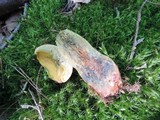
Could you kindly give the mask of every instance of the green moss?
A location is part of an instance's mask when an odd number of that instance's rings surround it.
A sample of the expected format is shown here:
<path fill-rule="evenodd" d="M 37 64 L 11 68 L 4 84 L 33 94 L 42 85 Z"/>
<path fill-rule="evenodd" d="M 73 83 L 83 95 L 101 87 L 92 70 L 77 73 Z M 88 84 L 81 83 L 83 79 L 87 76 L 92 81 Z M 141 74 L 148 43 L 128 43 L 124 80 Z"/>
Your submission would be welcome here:
<path fill-rule="evenodd" d="M 158 5 L 147 3 L 143 9 L 138 38 L 144 38 L 144 42 L 137 46 L 136 55 L 133 61 L 130 65 L 133 66 L 140 66 L 147 62 L 147 68 L 142 70 L 125 70 L 129 63 L 129 57 L 133 41 L 133 37 L 135 30 L 135 26 L 138 9 L 143 1 L 134 1 L 117 3 L 120 14 L 117 18 L 115 10 L 110 3 L 102 0 L 94 0 L 90 4 L 82 6 L 80 10 L 75 11 L 73 15 L 74 20 L 72 22 L 69 16 L 65 16 L 60 13 L 60 9 L 65 5 L 59 0 L 39 0 L 35 1 L 32 1 L 29 8 L 27 18 L 22 21 L 22 25 L 19 33 L 15 36 L 14 40 L 9 43 L 7 48 L 0 53 L 3 64 L 3 70 L 2 72 L 5 88 L 0 87 L 0 99 L 4 101 L 11 100 L 18 100 L 16 112 L 15 110 L 9 119 L 14 120 L 27 118 L 34 119 L 38 119 L 38 115 L 37 112 L 31 109 L 19 109 L 21 104 L 30 104 L 35 105 L 29 93 L 24 94 L 19 97 L 14 97 L 21 89 L 20 87 L 25 80 L 23 76 L 16 72 L 12 65 L 15 66 L 15 63 L 24 70 L 27 75 L 36 83 L 37 78 L 40 65 L 36 59 L 34 52 L 35 48 L 45 43 L 55 44 L 55 37 L 58 31 L 65 29 L 70 29 L 76 32 L 85 38 L 96 48 L 102 53 L 110 56 L 118 65 L 121 71 L 122 77 L 128 77 L 131 84 L 138 80 L 142 85 L 141 92 L 135 94 L 133 93 L 120 95 L 120 98 L 116 100 L 111 104 L 107 106 L 102 103 L 98 98 L 89 94 L 86 84 L 81 79 L 75 71 L 68 82 L 61 85 L 55 83 L 48 78 L 46 73 L 43 68 L 39 75 L 38 86 L 47 97 L 49 99 L 42 98 L 43 114 L 45 119 L 49 120 L 50 119 L 58 120 L 65 119 L 103 119 L 125 119 L 130 120 L 134 119 L 139 120 L 154 119 L 158 119 L 160 110 L 160 73 L 159 75 L 160 67 L 160 21 L 159 17 L 160 15 L 160 10 Z M 33 90 L 36 96 L 36 93 L 33 88 Z"/>

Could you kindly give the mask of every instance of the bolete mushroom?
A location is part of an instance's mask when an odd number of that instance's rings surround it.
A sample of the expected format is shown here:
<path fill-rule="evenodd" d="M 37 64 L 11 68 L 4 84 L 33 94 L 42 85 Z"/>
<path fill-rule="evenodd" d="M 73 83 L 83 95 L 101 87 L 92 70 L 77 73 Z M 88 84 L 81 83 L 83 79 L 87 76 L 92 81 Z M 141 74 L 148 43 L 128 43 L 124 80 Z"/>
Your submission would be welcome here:
<path fill-rule="evenodd" d="M 72 73 L 72 67 L 76 69 L 81 77 L 98 96 L 105 102 L 110 102 L 109 99 L 117 95 L 121 90 L 122 84 L 122 82 L 119 70 L 117 66 L 112 59 L 102 54 L 92 47 L 84 38 L 77 34 L 67 29 L 66 30 L 60 31 L 56 38 L 56 42 L 57 46 L 51 45 L 43 45 L 39 47 L 35 50 L 35 54 L 36 54 L 39 61 L 47 70 L 50 78 L 60 83 L 65 82 L 68 80 Z"/>
<path fill-rule="evenodd" d="M 63 83 L 67 81 L 70 77 L 72 73 L 73 67 L 65 61 L 59 52 L 58 53 L 57 46 L 48 44 L 44 45 L 43 45 L 37 48 L 36 47 L 35 53 L 37 57 L 37 58 L 42 66 L 47 70 L 49 77 L 50 78 L 55 81 L 59 83 Z"/>
<path fill-rule="evenodd" d="M 66 30 L 60 31 L 61 32 L 57 35 L 56 42 L 58 49 L 58 50 L 66 61 L 67 62 L 77 70 L 79 74 L 86 83 L 105 101 L 105 99 L 110 97 L 115 96 L 119 93 L 120 87 L 121 89 L 122 83 L 120 73 L 118 68 L 114 61 L 108 57 L 103 55 L 100 53 L 89 44 L 84 38 L 77 34 L 67 29 Z"/>

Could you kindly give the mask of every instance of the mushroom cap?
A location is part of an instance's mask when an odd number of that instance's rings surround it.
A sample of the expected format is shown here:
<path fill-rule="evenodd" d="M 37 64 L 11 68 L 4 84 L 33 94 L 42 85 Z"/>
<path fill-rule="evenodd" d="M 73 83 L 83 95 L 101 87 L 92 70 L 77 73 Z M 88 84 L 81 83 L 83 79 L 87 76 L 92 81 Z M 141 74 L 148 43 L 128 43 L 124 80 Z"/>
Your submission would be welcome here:
<path fill-rule="evenodd" d="M 38 60 L 43 67 L 47 70 L 49 78 L 50 78 L 55 81 L 59 83 L 63 83 L 67 81 L 70 77 L 72 73 L 73 69 L 73 67 L 65 61 L 63 59 L 61 55 L 57 49 L 58 48 L 54 45 L 46 44 L 41 46 L 40 45 L 37 49 L 36 47 L 35 53 L 37 57 Z"/>

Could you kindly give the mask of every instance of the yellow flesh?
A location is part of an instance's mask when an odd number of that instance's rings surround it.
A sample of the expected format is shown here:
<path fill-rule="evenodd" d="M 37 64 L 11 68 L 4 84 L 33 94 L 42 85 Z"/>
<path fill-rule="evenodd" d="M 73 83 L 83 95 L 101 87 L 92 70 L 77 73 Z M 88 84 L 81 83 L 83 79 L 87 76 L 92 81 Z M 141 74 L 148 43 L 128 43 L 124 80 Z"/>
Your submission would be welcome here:
<path fill-rule="evenodd" d="M 45 68 L 46 68 L 47 71 L 50 78 L 60 83 L 63 82 L 63 78 L 62 74 L 64 71 L 64 70 L 63 66 L 59 66 L 58 64 L 59 64 L 57 60 L 53 59 L 51 54 L 50 54 L 47 52 L 39 51 L 35 54 L 37 54 L 37 58 L 42 66 Z"/>

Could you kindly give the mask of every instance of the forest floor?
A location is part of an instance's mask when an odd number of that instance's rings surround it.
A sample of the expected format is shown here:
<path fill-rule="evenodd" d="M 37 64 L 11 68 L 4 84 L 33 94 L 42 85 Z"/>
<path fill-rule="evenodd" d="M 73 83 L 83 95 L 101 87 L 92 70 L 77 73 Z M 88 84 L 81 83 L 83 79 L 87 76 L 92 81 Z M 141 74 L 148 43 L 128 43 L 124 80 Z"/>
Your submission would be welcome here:
<path fill-rule="evenodd" d="M 139 24 L 139 29 L 137 39 L 145 38 L 137 47 L 133 60 L 130 60 L 130 56 L 135 35 L 137 17 L 138 11 L 144 1 L 140 0 L 134 1 L 134 0 L 119 2 L 117 2 L 113 8 L 112 2 L 103 0 L 94 0 L 86 5 L 82 5 L 80 10 L 76 10 L 72 15 L 72 18 L 61 13 L 61 9 L 66 5 L 60 0 L 37 0 L 31 2 L 28 9 L 27 17 L 22 20 L 22 24 L 20 30 L 13 40 L 9 42 L 7 47 L 0 53 L 1 76 L 0 85 L 0 106 L 8 106 L 1 112 L 0 116 L 10 111 L 11 112 L 9 120 L 22 120 L 26 119 L 35 120 L 41 115 L 36 110 L 32 108 L 35 104 L 35 99 L 38 105 L 43 118 L 47 120 L 61 120 L 65 119 L 72 120 L 89 120 L 93 119 L 98 120 L 113 120 L 117 119 L 122 120 L 155 120 L 160 118 L 160 6 L 158 0 L 154 0 L 151 2 L 146 2 L 141 13 L 141 20 Z M 58 84 L 48 78 L 46 71 L 41 67 L 34 54 L 34 50 L 39 46 L 46 43 L 55 44 L 55 39 L 58 32 L 65 29 L 69 29 L 84 37 L 93 47 L 103 54 L 108 56 L 113 59 L 118 66 L 122 77 L 126 79 L 129 83 L 140 82 L 141 86 L 141 90 L 137 93 L 129 93 L 121 94 L 113 103 L 106 105 L 95 96 L 92 96 L 89 92 L 86 84 L 80 77 L 75 70 L 69 81 L 63 84 Z M 28 105 L 32 105 L 32 107 L 27 109 Z M 146 66 L 143 68 L 138 68 L 144 65 Z M 21 90 L 23 94 L 18 94 Z M 22 91 L 23 87 L 26 90 Z M 131 67 L 129 70 L 127 66 Z"/>

